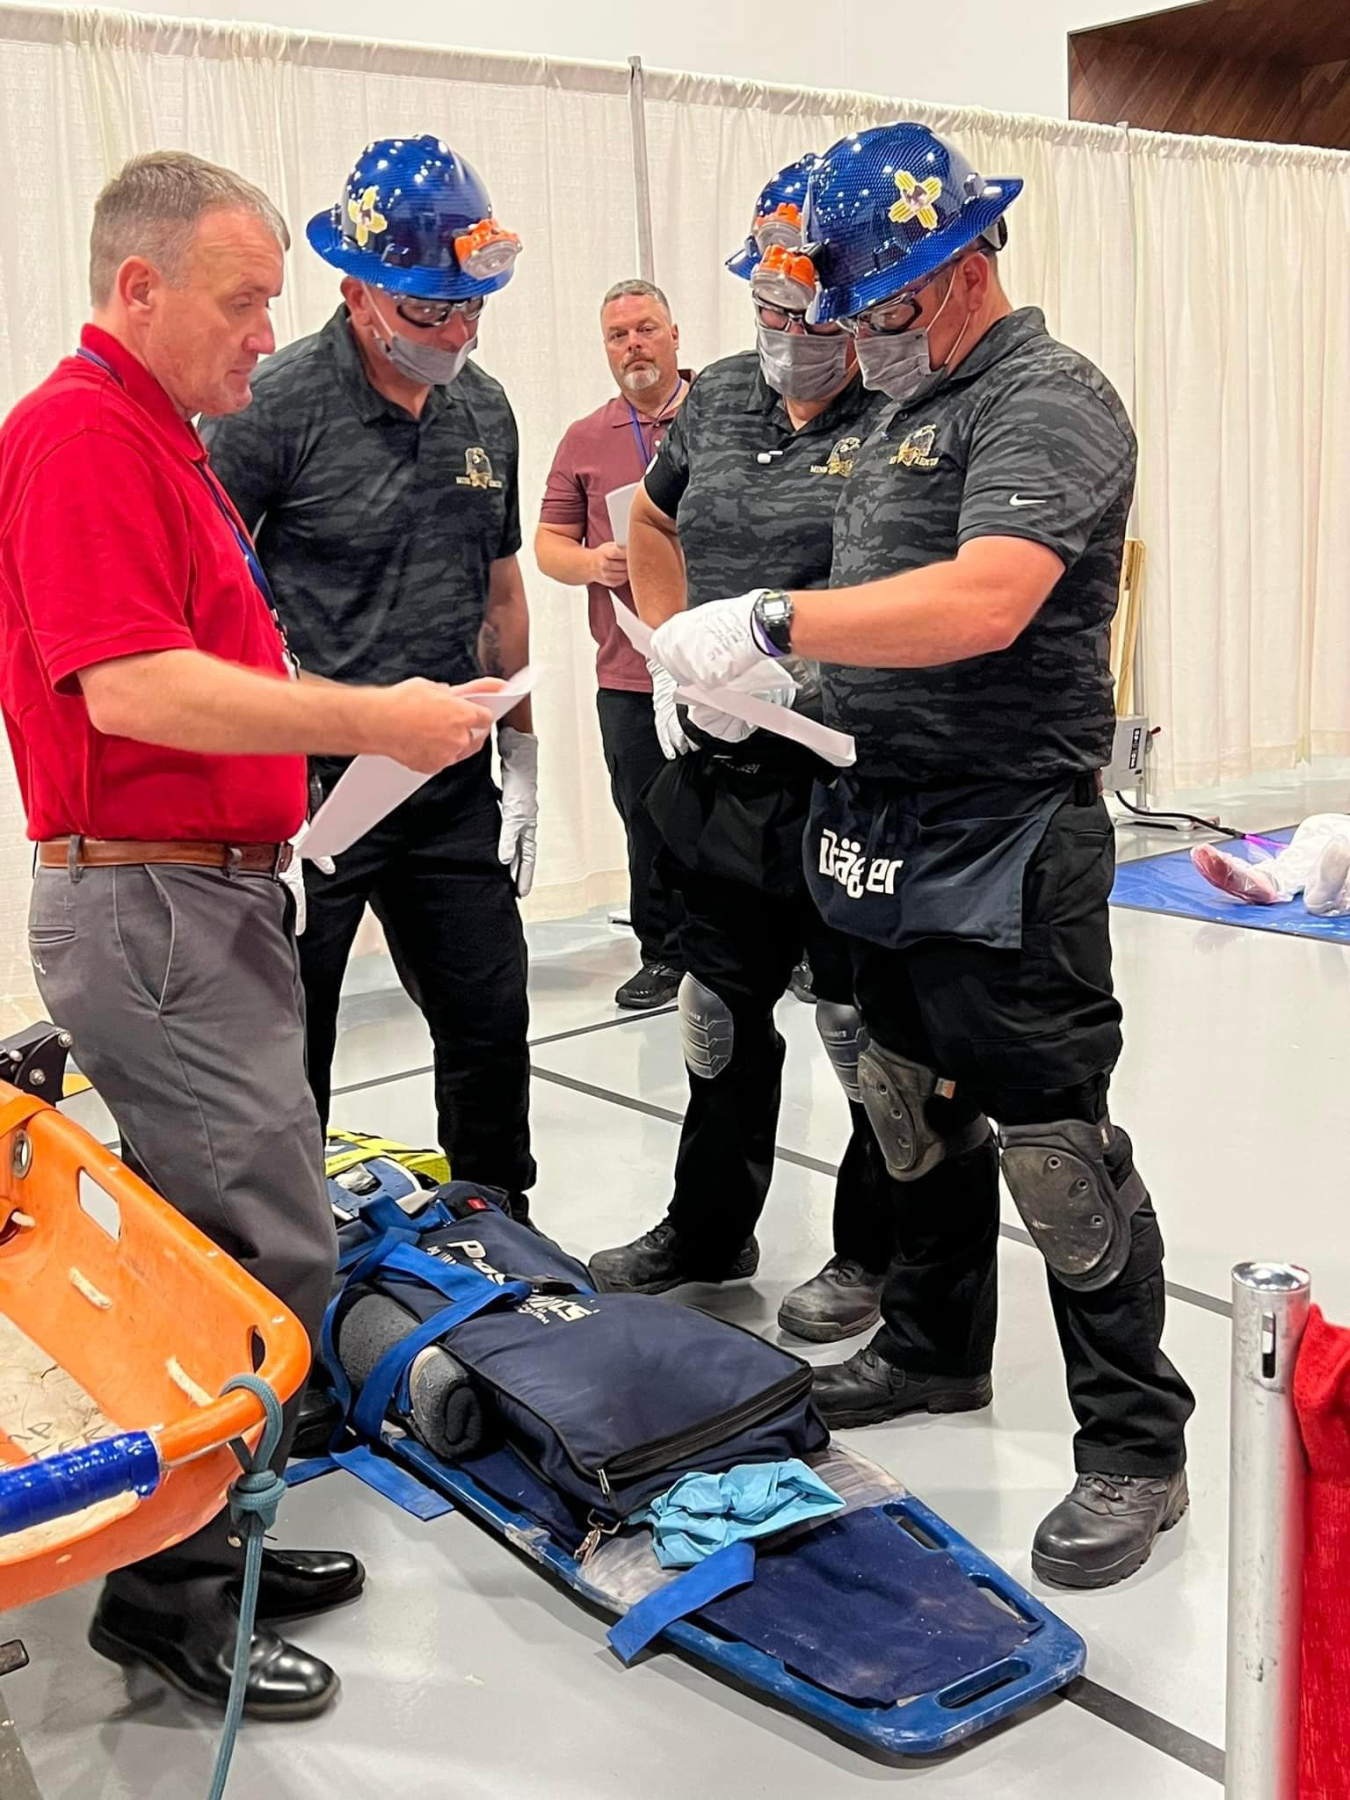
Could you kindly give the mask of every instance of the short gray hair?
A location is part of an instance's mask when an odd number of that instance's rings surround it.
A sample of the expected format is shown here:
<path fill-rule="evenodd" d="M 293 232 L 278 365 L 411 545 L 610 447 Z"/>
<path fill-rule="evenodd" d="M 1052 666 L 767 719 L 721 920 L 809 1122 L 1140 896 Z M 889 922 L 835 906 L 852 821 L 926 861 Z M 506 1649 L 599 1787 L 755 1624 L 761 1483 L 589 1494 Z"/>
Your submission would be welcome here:
<path fill-rule="evenodd" d="M 200 218 L 214 210 L 242 210 L 252 213 L 272 231 L 285 251 L 290 248 L 290 235 L 280 212 L 261 190 L 235 173 L 183 151 L 156 151 L 133 158 L 105 186 L 96 200 L 90 243 L 90 292 L 95 309 L 109 300 L 118 267 L 130 256 L 142 256 L 170 282 L 181 279 L 188 247 Z"/>
<path fill-rule="evenodd" d="M 625 297 L 632 296 L 654 299 L 665 312 L 668 319 L 672 317 L 670 305 L 665 293 L 653 283 L 642 279 L 632 278 L 615 283 L 606 293 L 602 301 L 601 314 L 610 303 Z"/>

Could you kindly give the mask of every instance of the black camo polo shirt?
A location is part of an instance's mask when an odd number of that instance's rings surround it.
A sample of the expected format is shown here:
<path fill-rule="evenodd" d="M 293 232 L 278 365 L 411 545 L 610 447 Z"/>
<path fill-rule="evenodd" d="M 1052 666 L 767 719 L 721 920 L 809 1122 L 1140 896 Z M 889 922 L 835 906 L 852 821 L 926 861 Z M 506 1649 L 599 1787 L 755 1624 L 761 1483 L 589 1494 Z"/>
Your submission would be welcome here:
<path fill-rule="evenodd" d="M 456 684 L 482 674 L 476 646 L 488 595 L 490 565 L 520 549 L 516 419 L 500 384 L 469 360 L 454 383 L 432 389 L 419 420 L 380 395 L 369 383 L 342 306 L 321 331 L 284 348 L 260 365 L 250 406 L 236 415 L 201 422 L 212 465 L 253 533 L 291 644 L 304 670 L 338 680 L 389 683 L 417 675 Z"/>
<path fill-rule="evenodd" d="M 1063 560 L 1066 571 L 1031 624 L 1008 650 L 936 668 L 881 670 L 822 666 L 825 721 L 856 737 L 859 774 L 928 785 L 988 779 L 1030 782 L 1097 770 L 1110 762 L 1115 716 L 1109 661 L 1110 624 L 1116 608 L 1122 549 L 1135 478 L 1136 442 L 1122 403 L 1103 374 L 1085 358 L 1048 336 L 1041 312 L 1025 308 L 998 322 L 935 393 L 882 414 L 880 427 L 855 457 L 836 518 L 831 586 L 852 586 L 953 558 L 962 545 L 980 536 L 1011 536 L 1043 544 Z"/>

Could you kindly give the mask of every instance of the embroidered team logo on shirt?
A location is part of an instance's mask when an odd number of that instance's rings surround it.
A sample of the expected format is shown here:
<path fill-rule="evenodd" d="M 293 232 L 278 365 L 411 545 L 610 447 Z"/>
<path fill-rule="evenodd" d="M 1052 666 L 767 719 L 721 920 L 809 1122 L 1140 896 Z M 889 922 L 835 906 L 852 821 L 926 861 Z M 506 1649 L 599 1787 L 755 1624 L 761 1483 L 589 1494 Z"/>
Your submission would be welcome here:
<path fill-rule="evenodd" d="M 482 447 L 472 447 L 465 451 L 465 474 L 456 478 L 456 484 L 479 489 L 500 489 L 503 483 L 494 477 L 491 459 Z"/>
<path fill-rule="evenodd" d="M 890 466 L 914 467 L 929 470 L 937 467 L 939 459 L 932 454 L 936 436 L 937 426 L 930 424 L 915 429 L 906 436 L 889 460 Z"/>
<path fill-rule="evenodd" d="M 810 466 L 812 475 L 827 475 L 845 478 L 852 474 L 854 463 L 854 457 L 861 444 L 861 439 L 855 436 L 842 438 L 833 447 L 825 463 Z"/>

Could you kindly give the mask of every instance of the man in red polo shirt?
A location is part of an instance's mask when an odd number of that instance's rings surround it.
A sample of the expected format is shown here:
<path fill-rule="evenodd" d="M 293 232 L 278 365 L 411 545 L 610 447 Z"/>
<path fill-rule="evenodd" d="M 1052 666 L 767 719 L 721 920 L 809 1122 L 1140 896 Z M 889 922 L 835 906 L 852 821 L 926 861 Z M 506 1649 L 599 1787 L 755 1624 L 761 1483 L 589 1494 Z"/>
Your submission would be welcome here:
<path fill-rule="evenodd" d="M 305 1076 L 288 844 L 306 815 L 306 753 L 380 752 L 430 774 L 478 749 L 492 721 L 468 691 L 416 680 L 381 690 L 296 679 L 248 536 L 212 474 L 191 419 L 246 407 L 255 363 L 275 347 L 268 306 L 281 289 L 287 229 L 267 197 L 235 175 L 182 153 L 160 153 L 131 161 L 98 198 L 91 239 L 92 318 L 79 347 L 0 426 L 0 698 L 38 863 L 30 919 L 31 956 L 45 1006 L 74 1037 L 80 1062 L 116 1118 L 126 1161 L 317 1331 L 332 1281 L 334 1241 L 317 1115 Z M 189 1539 L 109 1578 L 90 1631 L 93 1646 L 119 1663 L 144 1663 L 195 1699 L 223 1704 L 233 1658 L 240 1559 L 224 1514 Z M 274 1633 L 269 1622 L 323 1610 L 360 1592 L 365 1575 L 355 1557 L 267 1550 L 244 1706 L 252 1717 L 297 1718 L 320 1712 L 338 1691 L 334 1671 Z"/>
<path fill-rule="evenodd" d="M 633 609 L 623 541 L 617 542 L 606 497 L 640 482 L 689 388 L 692 375 L 678 368 L 679 334 L 663 291 L 646 281 L 627 280 L 612 286 L 601 305 L 601 325 L 606 354 L 620 394 L 570 426 L 560 443 L 547 482 L 534 548 L 541 572 L 562 584 L 588 587 L 589 626 L 597 645 L 598 715 L 613 799 L 624 825 L 628 848 L 631 922 L 640 947 L 641 967 L 614 995 L 619 1006 L 642 1011 L 674 1000 L 682 970 L 678 944 L 679 902 L 655 863 L 663 843 L 642 800 L 643 792 L 668 755 L 688 747 L 674 710 L 673 685 L 653 709 L 653 678 L 616 623 L 612 595 Z"/>

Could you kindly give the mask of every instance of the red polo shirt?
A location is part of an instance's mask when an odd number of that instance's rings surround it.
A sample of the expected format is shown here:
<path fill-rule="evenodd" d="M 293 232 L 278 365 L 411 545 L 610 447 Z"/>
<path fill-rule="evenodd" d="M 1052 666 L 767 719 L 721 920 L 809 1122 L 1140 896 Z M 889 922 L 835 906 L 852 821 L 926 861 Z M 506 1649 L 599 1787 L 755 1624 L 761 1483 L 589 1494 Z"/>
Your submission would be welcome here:
<path fill-rule="evenodd" d="M 606 498 L 612 491 L 640 482 L 693 378 L 689 371 L 681 371 L 682 387 L 654 420 L 638 413 L 636 424 L 629 403 L 619 395 L 569 427 L 560 443 L 549 474 L 540 514 L 541 524 L 583 527 L 582 543 L 591 548 L 613 540 Z M 615 620 L 610 589 L 598 584 L 587 585 L 590 632 L 598 646 L 597 673 L 600 688 L 650 693 L 651 682 L 644 659 L 634 650 Z M 633 611 L 632 591 L 627 583 L 615 593 Z"/>
<path fill-rule="evenodd" d="M 149 372 L 112 337 L 87 326 L 81 343 L 106 361 L 116 375 L 78 356 L 68 358 L 0 425 L 0 698 L 32 839 L 42 840 L 72 833 L 113 839 L 278 842 L 291 837 L 305 818 L 307 765 L 301 756 L 196 755 L 100 734 L 90 722 L 77 674 L 91 665 L 130 655 L 191 648 L 286 679 L 282 642 L 242 551 L 205 478 L 206 450 Z"/>

